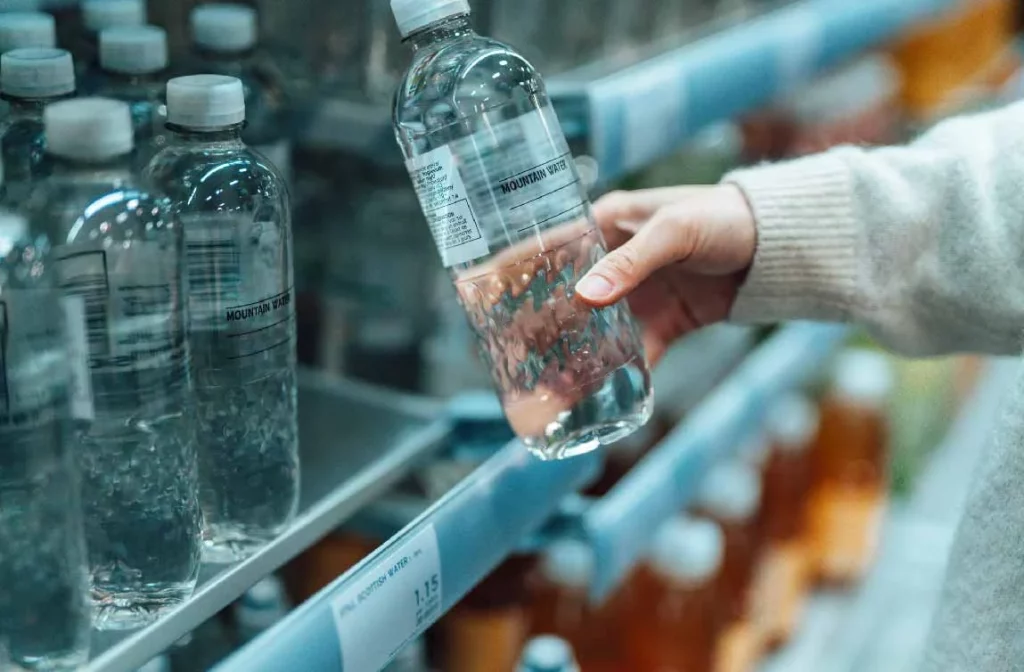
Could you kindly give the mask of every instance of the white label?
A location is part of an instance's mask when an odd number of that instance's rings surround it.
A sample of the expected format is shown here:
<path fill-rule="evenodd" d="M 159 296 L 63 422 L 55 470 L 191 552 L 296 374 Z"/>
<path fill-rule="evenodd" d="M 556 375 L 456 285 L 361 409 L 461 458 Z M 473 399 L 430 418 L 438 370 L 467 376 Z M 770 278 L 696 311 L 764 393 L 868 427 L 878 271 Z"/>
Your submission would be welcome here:
<path fill-rule="evenodd" d="M 474 120 L 477 131 L 448 145 L 409 160 L 407 164 L 422 205 L 447 267 L 472 261 L 531 237 L 537 233 L 581 217 L 586 213 L 586 196 L 569 149 L 554 111 L 546 107 L 511 119 L 504 118 L 502 110 L 486 113 Z"/>
<path fill-rule="evenodd" d="M 64 409 L 60 407 L 64 400 L 66 381 L 64 339 L 61 332 L 56 293 L 44 290 L 6 290 L 0 297 L 0 427 L 31 427 L 53 421 Z"/>
<path fill-rule="evenodd" d="M 421 634 L 441 615 L 442 605 L 441 563 L 435 530 L 432 524 L 412 536 L 386 557 L 359 574 L 363 582 L 352 586 L 333 600 L 331 606 L 339 639 L 343 672 L 375 672 L 384 668 L 402 648 Z"/>
<path fill-rule="evenodd" d="M 88 336 L 86 330 L 86 322 L 85 303 L 82 297 L 68 296 L 62 298 L 66 324 L 70 380 L 69 381 L 72 418 L 90 421 L 94 419 L 94 411 L 89 360 Z"/>
<path fill-rule="evenodd" d="M 488 244 L 484 238 L 450 148 L 445 146 L 408 160 L 407 165 L 416 191 L 445 267 L 471 262 L 489 254 Z"/>

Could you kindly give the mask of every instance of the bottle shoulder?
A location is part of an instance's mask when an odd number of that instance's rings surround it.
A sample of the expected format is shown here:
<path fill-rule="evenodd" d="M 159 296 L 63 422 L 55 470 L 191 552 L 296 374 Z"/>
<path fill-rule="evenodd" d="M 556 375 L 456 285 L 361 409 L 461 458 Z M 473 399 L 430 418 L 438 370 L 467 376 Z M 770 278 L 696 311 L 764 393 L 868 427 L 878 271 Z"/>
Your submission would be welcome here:
<path fill-rule="evenodd" d="M 473 35 L 449 40 L 417 52 L 397 92 L 394 103 L 395 124 L 400 127 L 407 125 L 434 127 L 477 115 L 491 109 L 545 95 L 544 83 L 534 66 L 521 54 L 512 47 L 492 38 Z"/>
<path fill-rule="evenodd" d="M 287 190 L 284 178 L 274 166 L 259 154 L 247 147 L 197 149 L 171 146 L 164 149 L 153 158 L 145 172 L 145 179 L 159 191 L 168 195 L 179 213 L 222 211 L 245 211 L 276 204 L 281 209 L 286 211 L 288 207 Z"/>

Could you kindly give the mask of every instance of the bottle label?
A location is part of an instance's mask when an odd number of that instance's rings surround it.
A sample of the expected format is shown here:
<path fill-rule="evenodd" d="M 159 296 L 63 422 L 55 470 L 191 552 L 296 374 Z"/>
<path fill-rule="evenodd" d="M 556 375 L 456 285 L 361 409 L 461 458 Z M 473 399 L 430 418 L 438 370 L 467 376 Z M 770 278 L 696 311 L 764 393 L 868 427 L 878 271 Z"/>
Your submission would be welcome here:
<path fill-rule="evenodd" d="M 556 116 L 550 105 L 512 119 L 498 121 L 471 135 L 409 160 L 407 166 L 446 267 L 468 263 L 557 225 L 586 215 L 586 195 Z"/>
<path fill-rule="evenodd" d="M 356 574 L 355 582 L 343 589 L 330 603 L 340 644 L 343 671 L 382 670 L 407 644 L 419 636 L 441 616 L 443 604 L 441 561 L 435 528 L 431 525 L 417 532 L 375 563 Z"/>
<path fill-rule="evenodd" d="M 45 290 L 4 291 L 0 300 L 0 428 L 11 429 L 29 428 L 52 422 L 62 414 L 67 392 L 67 361 L 56 294 Z"/>
<path fill-rule="evenodd" d="M 89 362 L 89 351 L 84 298 L 78 296 L 63 296 L 62 304 L 67 332 L 67 342 L 69 363 L 71 411 L 73 419 L 90 421 L 95 418 Z"/>
<path fill-rule="evenodd" d="M 81 307 L 72 307 L 70 312 L 84 316 L 84 324 L 70 325 L 71 333 L 84 333 L 89 355 L 89 366 L 92 372 L 129 371 L 162 368 L 184 357 L 184 322 L 174 254 L 156 242 L 137 242 L 126 248 L 118 247 L 90 250 L 59 248 L 57 254 L 60 285 L 65 294 L 79 299 Z"/>
<path fill-rule="evenodd" d="M 195 215 L 182 218 L 185 229 L 190 308 L 193 331 L 221 335 L 230 341 L 230 348 L 221 353 L 232 360 L 245 359 L 291 343 L 293 339 L 295 311 L 287 263 L 287 250 L 278 223 L 257 221 L 236 212 L 220 215 Z"/>

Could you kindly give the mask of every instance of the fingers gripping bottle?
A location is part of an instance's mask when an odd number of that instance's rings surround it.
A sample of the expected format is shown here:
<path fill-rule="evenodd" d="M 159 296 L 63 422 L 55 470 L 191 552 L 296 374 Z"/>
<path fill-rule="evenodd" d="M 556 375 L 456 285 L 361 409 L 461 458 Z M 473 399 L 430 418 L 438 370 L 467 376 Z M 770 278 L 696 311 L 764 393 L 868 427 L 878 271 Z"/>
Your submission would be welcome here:
<path fill-rule="evenodd" d="M 249 149 L 240 138 L 246 116 L 243 86 L 237 78 L 219 75 L 200 75 L 173 79 L 167 85 L 169 144 L 149 165 L 145 175 L 172 198 L 185 233 L 191 327 L 189 334 L 199 450 L 200 494 L 206 525 L 204 555 L 209 562 L 241 560 L 271 540 L 289 524 L 298 509 L 299 479 L 295 321 L 293 290 L 291 221 L 287 190 L 282 177 L 267 159 Z"/>
<path fill-rule="evenodd" d="M 575 295 L 576 282 L 606 253 L 603 239 L 596 227 L 573 160 L 538 72 L 513 48 L 472 32 L 467 0 L 391 0 L 400 30 L 415 54 L 397 94 L 393 115 L 397 138 L 407 160 L 407 166 L 445 267 L 449 270 L 511 424 L 528 449 L 545 460 L 581 454 L 629 435 L 649 420 L 652 403 L 650 377 L 637 326 L 625 302 L 600 311 L 587 308 Z"/>
<path fill-rule="evenodd" d="M 133 136 L 128 105 L 108 99 L 91 98 L 54 103 L 44 111 L 45 132 L 53 173 L 35 189 L 26 207 L 34 229 L 53 243 L 60 289 L 79 306 L 71 322 L 84 331 L 88 366 L 75 389 L 92 389 L 92 420 L 80 423 L 76 451 L 82 479 L 82 495 L 96 625 L 101 629 L 131 629 L 149 622 L 190 596 L 198 575 L 200 520 L 197 472 L 187 357 L 183 237 L 166 198 L 139 186 L 131 171 Z"/>

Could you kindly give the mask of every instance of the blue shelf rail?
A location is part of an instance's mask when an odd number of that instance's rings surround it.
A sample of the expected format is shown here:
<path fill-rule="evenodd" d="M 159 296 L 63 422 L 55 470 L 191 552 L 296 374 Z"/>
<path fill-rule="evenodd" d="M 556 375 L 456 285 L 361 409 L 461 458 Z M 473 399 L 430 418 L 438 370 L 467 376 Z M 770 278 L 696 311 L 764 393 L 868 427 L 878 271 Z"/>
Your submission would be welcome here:
<path fill-rule="evenodd" d="M 917 23 L 935 16 L 963 0 L 799 0 L 792 4 L 742 24 L 730 26 L 671 51 L 599 77 L 589 76 L 589 69 L 552 79 L 551 93 L 566 129 L 586 134 L 592 155 L 599 161 L 603 181 L 643 168 L 683 147 L 687 139 L 706 126 L 760 108 L 820 72 L 895 37 Z"/>
<path fill-rule="evenodd" d="M 760 426 L 771 400 L 814 379 L 848 335 L 848 329 L 840 326 L 798 323 L 786 327 L 760 347 L 679 426 L 672 432 L 607 495 L 593 503 L 583 515 L 582 524 L 586 536 L 594 549 L 596 564 L 591 593 L 594 601 L 602 601 L 616 588 L 643 556 L 660 525 L 681 512 L 689 502 L 699 483 L 711 466 L 737 448 Z"/>
<path fill-rule="evenodd" d="M 278 672 L 286 670 L 369 672 L 380 669 L 408 642 L 416 638 L 454 606 L 550 517 L 563 500 L 595 477 L 602 460 L 597 453 L 565 462 L 543 463 L 530 456 L 523 447 L 513 441 L 500 452 L 368 558 L 291 614 L 287 619 L 216 668 L 220 672 Z"/>

